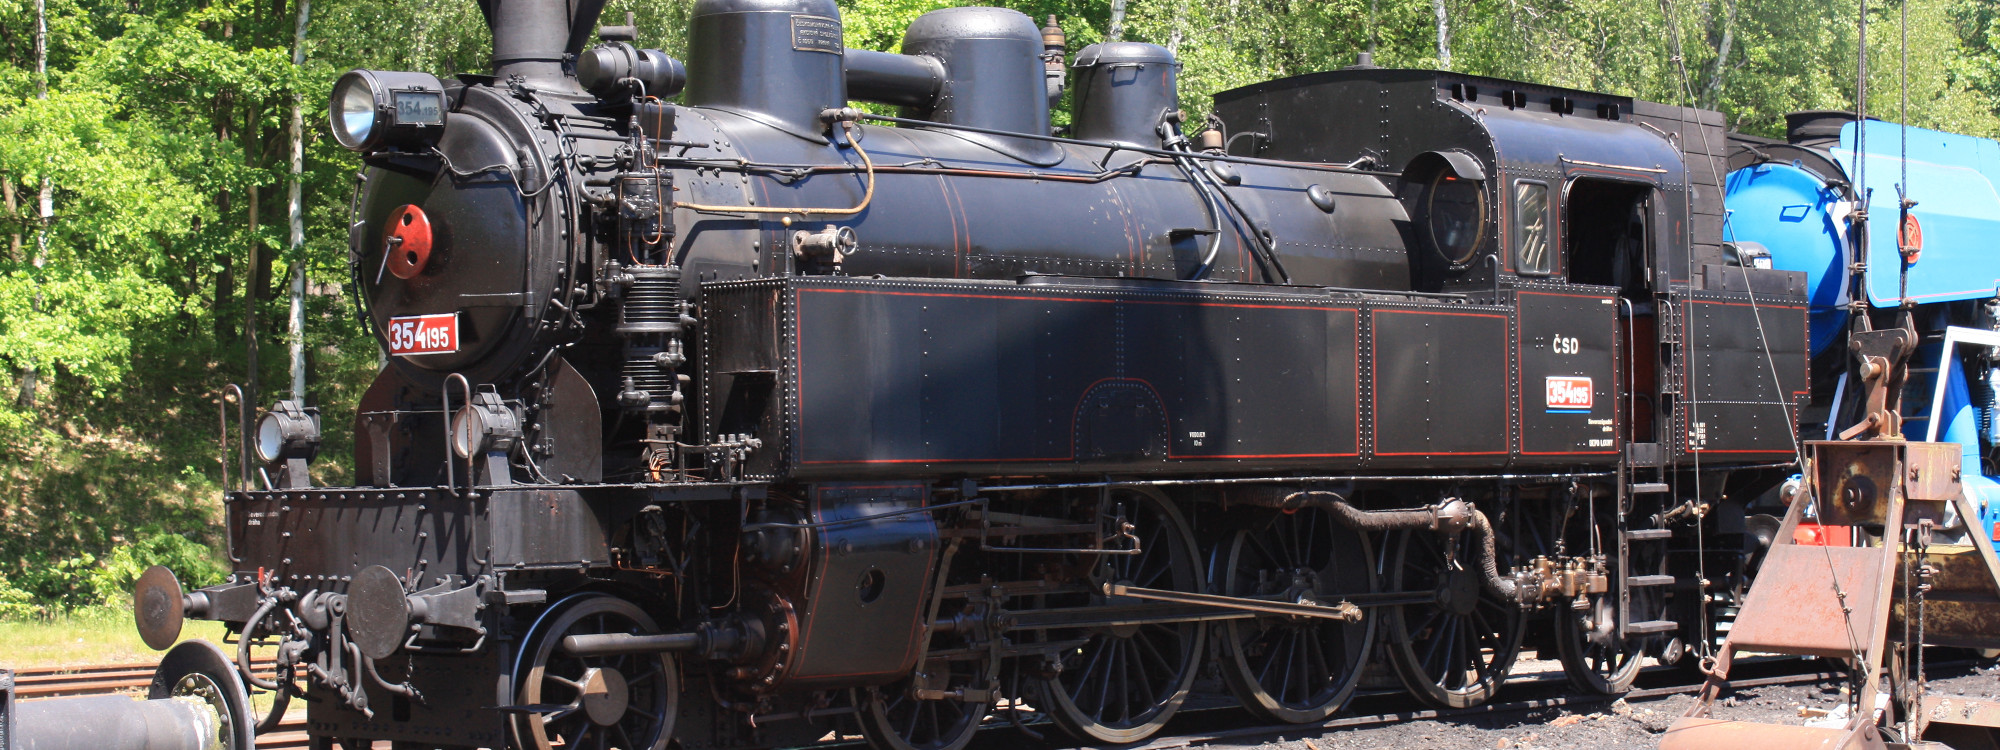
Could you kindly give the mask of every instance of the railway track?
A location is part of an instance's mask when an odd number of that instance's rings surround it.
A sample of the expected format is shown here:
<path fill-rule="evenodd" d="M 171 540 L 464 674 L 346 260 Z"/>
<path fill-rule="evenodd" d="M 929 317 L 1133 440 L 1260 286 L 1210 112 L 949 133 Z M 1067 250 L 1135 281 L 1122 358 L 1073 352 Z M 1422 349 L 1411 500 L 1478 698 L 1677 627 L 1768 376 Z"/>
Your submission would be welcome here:
<path fill-rule="evenodd" d="M 1413 700 L 1399 690 L 1358 695 L 1344 714 L 1323 722 L 1304 724 L 1249 724 L 1245 714 L 1234 707 L 1186 710 L 1154 740 L 1133 746 L 1100 746 L 1097 750 L 1171 750 L 1217 744 L 1246 745 L 1277 737 L 1312 737 L 1335 731 L 1370 728 L 1412 721 L 1461 719 L 1480 716 L 1525 714 L 1557 708 L 1577 709 L 1606 706 L 1619 699 L 1638 700 L 1698 692 L 1703 683 L 1689 670 L 1657 666 L 1642 671 L 1638 687 L 1618 697 L 1578 693 L 1560 672 L 1518 676 L 1509 680 L 1503 694 L 1516 697 L 1465 709 L 1412 709 Z M 1842 678 L 1843 674 L 1825 669 L 1820 661 L 1788 658 L 1749 658 L 1736 663 L 1731 684 L 1735 689 L 1818 683 Z M 1003 730 L 1007 722 L 988 719 L 987 728 L 973 742 L 969 750 L 1018 750 L 1023 746 L 1016 733 Z M 1926 671 L 1934 676 L 1974 667 L 1972 660 L 1932 660 Z M 1076 747 L 1052 727 L 1039 727 L 1049 739 L 1036 747 Z"/>
<path fill-rule="evenodd" d="M 1516 677 L 1507 686 L 1510 693 L 1523 697 L 1464 709 L 1396 710 L 1410 702 L 1407 696 L 1393 692 L 1359 696 L 1346 715 L 1315 724 L 1272 724 L 1241 726 L 1242 713 L 1225 709 L 1188 711 L 1168 728 L 1171 735 L 1120 750 L 1168 750 L 1223 742 L 1235 744 L 1266 737 L 1304 735 L 1414 721 L 1525 713 L 1563 707 L 1607 705 L 1618 697 L 1576 694 L 1559 672 Z M 154 663 L 131 663 L 19 671 L 16 676 L 18 697 L 25 699 L 143 691 L 150 683 Z M 1841 674 L 1816 668 L 1818 661 L 1776 660 L 1738 662 L 1736 674 L 1756 674 L 1731 681 L 1736 688 L 1815 683 L 1839 678 Z M 1621 696 L 1627 699 L 1645 699 L 1698 691 L 1702 684 L 1683 670 L 1654 666 L 1641 675 L 1642 686 Z M 258 750 L 295 750 L 310 745 L 303 716 L 293 716 L 256 740 Z M 975 750 L 1020 747 L 1019 738 L 1001 721 L 992 721 L 974 742 Z M 1933 670 L 1946 671 L 1973 666 L 1972 661 L 1938 661 L 1931 664 Z M 255 660 L 252 665 L 262 674 L 272 666 L 270 660 Z M 854 741 L 831 744 L 862 746 Z"/>
<path fill-rule="evenodd" d="M 143 692 L 150 684 L 157 662 L 137 662 L 131 663 L 19 670 L 15 675 L 17 697 L 24 700 L 67 696 L 133 692 Z M 252 668 L 261 675 L 269 676 L 273 667 L 271 659 L 252 659 Z"/>

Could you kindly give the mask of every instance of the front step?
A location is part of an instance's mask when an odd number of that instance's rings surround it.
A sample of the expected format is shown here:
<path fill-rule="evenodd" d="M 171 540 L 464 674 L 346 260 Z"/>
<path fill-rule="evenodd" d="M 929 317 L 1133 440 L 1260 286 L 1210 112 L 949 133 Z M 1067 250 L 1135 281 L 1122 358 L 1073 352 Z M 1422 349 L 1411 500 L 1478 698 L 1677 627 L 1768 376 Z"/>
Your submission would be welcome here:
<path fill-rule="evenodd" d="M 1676 581 L 1676 577 L 1672 575 L 1643 575 L 1629 577 L 1626 581 L 1628 588 L 1663 586 L 1671 585 Z"/>
<path fill-rule="evenodd" d="M 1627 623 L 1624 630 L 1626 636 L 1666 633 L 1677 631 L 1680 627 L 1675 621 L 1655 620 L 1653 621 L 1643 621 Z"/>
<path fill-rule="evenodd" d="M 1653 494 L 1665 494 L 1671 491 L 1670 486 L 1665 483 L 1637 483 L 1628 486 L 1628 491 L 1632 494 L 1636 495 Z"/>
<path fill-rule="evenodd" d="M 1629 530 L 1625 532 L 1625 538 L 1629 541 L 1650 541 L 1671 539 L 1672 535 L 1671 529 L 1641 529 L 1639 530 Z"/>

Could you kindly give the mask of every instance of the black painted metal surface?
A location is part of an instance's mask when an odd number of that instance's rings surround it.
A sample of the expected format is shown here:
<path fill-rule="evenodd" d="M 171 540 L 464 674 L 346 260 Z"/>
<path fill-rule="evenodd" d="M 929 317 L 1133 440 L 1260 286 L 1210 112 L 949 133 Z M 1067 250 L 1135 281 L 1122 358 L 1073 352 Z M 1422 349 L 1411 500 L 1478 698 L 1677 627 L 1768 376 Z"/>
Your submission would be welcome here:
<path fill-rule="evenodd" d="M 822 0 L 701 0 L 692 11 L 687 91 L 681 104 L 586 95 L 550 63 L 602 4 L 570 8 L 569 23 L 525 30 L 554 6 L 486 4 L 506 42 L 497 63 L 525 80 L 466 76 L 455 82 L 437 155 L 369 154 L 350 243 L 357 290 L 378 333 L 400 316 L 457 315 L 457 351 L 394 357 L 364 396 L 354 427 L 357 487 L 232 492 L 227 499 L 233 579 L 189 596 L 189 613 L 286 642 L 309 691 L 314 735 L 491 748 L 525 741 L 510 726 L 562 707 L 516 705 L 550 636 L 534 626 L 569 602 L 611 596 L 640 606 L 675 647 L 685 693 L 672 735 L 687 748 L 765 746 L 814 741 L 831 714 L 860 716 L 899 700 L 995 701 L 999 659 L 1032 684 L 1085 640 L 1244 614 L 1225 607 L 1142 604 L 1106 594 L 1111 558 L 1153 543 L 1127 537 L 1134 479 L 1350 485 L 1357 508 L 1415 507 L 1458 496 L 1515 529 L 1521 510 L 1620 493 L 1622 472 L 1651 471 L 1662 507 L 1682 499 L 1667 482 L 1787 459 L 1805 383 L 1805 317 L 1796 277 L 1734 266 L 1719 251 L 1721 204 L 1714 180 L 1713 114 L 1579 91 L 1428 71 L 1349 70 L 1258 84 L 1217 97 L 1229 158 L 1158 137 L 1177 100 L 1172 54 L 1147 44 L 1095 46 L 1076 61 L 1076 140 L 1049 139 L 1042 38 L 1030 18 L 992 8 L 935 11 L 911 26 L 900 55 L 846 51 L 836 4 Z M 1146 497 L 1195 521 L 1180 567 L 1190 594 L 1244 524 L 1218 489 L 1190 485 Z M 457 457 L 447 431 L 473 392 L 521 428 L 506 450 Z M 435 246 L 422 274 L 386 275 L 385 221 L 419 205 L 435 226 Z M 842 110 L 851 96 L 906 107 L 897 128 L 857 123 Z M 1731 478 L 1731 492 L 1770 485 L 1764 465 Z"/>

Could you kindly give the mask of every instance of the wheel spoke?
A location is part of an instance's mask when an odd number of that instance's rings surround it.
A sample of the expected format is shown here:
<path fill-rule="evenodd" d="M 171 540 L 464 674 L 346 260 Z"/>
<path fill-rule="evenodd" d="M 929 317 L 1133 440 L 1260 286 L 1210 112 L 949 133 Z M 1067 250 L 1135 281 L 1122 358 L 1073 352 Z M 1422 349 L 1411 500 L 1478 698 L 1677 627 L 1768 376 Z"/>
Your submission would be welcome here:
<path fill-rule="evenodd" d="M 916 710 L 910 710 L 908 719 L 901 731 L 901 735 L 906 738 L 914 738 L 917 725 L 921 717 L 921 712 Z"/>
<path fill-rule="evenodd" d="M 1107 642 L 1100 647 L 1107 665 L 1104 674 L 1100 676 L 1099 688 L 1094 715 L 1101 722 L 1108 705 L 1110 688 L 1115 668 L 1115 642 L 1107 638 Z"/>
<path fill-rule="evenodd" d="M 1452 659 L 1447 677 L 1455 682 L 1455 687 L 1464 687 L 1466 683 L 1466 668 L 1477 660 L 1471 657 L 1476 656 L 1477 644 L 1470 641 L 1465 632 L 1470 629 L 1466 618 L 1455 618 L 1452 628 Z"/>
<path fill-rule="evenodd" d="M 1425 652 L 1419 662 L 1424 666 L 1426 674 L 1436 674 L 1437 670 L 1434 666 L 1439 650 L 1443 646 L 1446 639 L 1445 635 L 1449 630 L 1449 625 L 1433 629 L 1431 638 L 1427 638 Z"/>
<path fill-rule="evenodd" d="M 1417 637 L 1421 634 L 1427 631 L 1437 624 L 1439 620 L 1447 615 L 1447 611 L 1440 607 L 1429 608 L 1429 614 L 1419 626 L 1408 631 L 1409 635 L 1413 637 Z"/>
<path fill-rule="evenodd" d="M 1297 639 L 1293 638 L 1286 639 L 1284 656 L 1283 660 L 1284 668 L 1279 684 L 1279 694 L 1281 698 L 1286 694 L 1293 683 L 1296 663 Z"/>
<path fill-rule="evenodd" d="M 1138 644 L 1143 654 L 1153 665 L 1160 669 L 1162 674 L 1170 675 L 1177 671 L 1176 665 L 1167 659 L 1152 642 L 1141 633 L 1135 635 L 1133 640 Z"/>
<path fill-rule="evenodd" d="M 1331 667 L 1326 657 L 1324 645 L 1321 638 L 1315 637 L 1307 637 L 1303 639 L 1307 652 L 1309 674 L 1325 676 L 1329 681 L 1334 681 L 1345 674 L 1345 668 L 1337 671 Z"/>

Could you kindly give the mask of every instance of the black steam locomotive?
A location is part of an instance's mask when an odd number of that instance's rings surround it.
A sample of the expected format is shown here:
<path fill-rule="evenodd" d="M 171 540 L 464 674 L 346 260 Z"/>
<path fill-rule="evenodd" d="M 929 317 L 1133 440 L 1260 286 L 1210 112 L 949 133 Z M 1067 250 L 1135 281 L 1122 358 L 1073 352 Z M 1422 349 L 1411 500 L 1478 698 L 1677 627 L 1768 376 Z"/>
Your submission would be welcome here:
<path fill-rule="evenodd" d="M 1460 74 L 1356 67 L 1225 91 L 1208 123 L 1182 122 L 1173 55 L 1154 44 L 1092 44 L 1067 60 L 1061 30 L 991 7 L 935 10 L 910 25 L 900 55 L 847 49 L 833 0 L 699 0 L 687 64 L 636 46 L 633 27 L 596 26 L 603 0 L 481 0 L 495 40 L 491 76 L 352 71 L 334 88 L 332 131 L 363 158 L 350 231 L 352 287 L 388 358 L 354 418 L 356 487 L 313 486 L 317 411 L 282 401 L 257 422 L 245 489 L 227 495 L 232 580 L 191 594 L 156 578 L 138 593 L 149 637 L 177 633 L 181 611 L 238 629 L 245 669 L 253 642 L 276 647 L 276 712 L 304 697 L 318 746 L 700 748 L 796 745 L 854 726 L 884 750 L 957 750 L 984 723 L 1050 722 L 1091 743 L 1135 742 L 1161 729 L 1210 666 L 1245 708 L 1275 721 L 1321 721 L 1364 685 L 1397 681 L 1426 703 L 1462 707 L 1489 699 L 1525 644 L 1557 652 L 1580 687 L 1621 692 L 1645 656 L 1671 661 L 1724 628 L 1758 539 L 1777 525 L 1753 504 L 1794 470 L 1796 410 L 1807 393 L 1804 275 L 1761 268 L 1721 236 L 1724 137 L 1716 113 Z M 1055 137 L 1048 112 L 1072 88 L 1072 125 Z"/>

